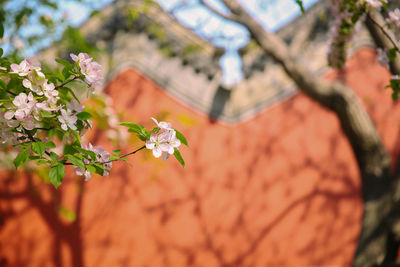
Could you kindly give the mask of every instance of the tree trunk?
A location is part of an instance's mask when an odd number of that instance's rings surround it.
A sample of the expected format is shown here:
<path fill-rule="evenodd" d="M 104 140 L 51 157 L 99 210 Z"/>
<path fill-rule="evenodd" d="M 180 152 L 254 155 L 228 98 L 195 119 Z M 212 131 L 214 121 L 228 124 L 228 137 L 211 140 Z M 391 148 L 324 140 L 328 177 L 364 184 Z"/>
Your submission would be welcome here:
<path fill-rule="evenodd" d="M 307 71 L 305 67 L 291 56 L 289 49 L 282 39 L 275 34 L 268 32 L 235 0 L 222 0 L 227 8 L 231 11 L 231 15 L 225 17 L 243 25 L 248 29 L 251 35 L 264 51 L 283 67 L 285 71 L 301 90 L 312 99 L 335 113 L 340 121 L 342 129 L 350 143 L 358 164 L 362 185 L 362 195 L 364 203 L 362 226 L 357 248 L 354 258 L 353 267 L 389 266 L 389 262 L 394 262 L 393 255 L 397 253 L 393 244 L 393 238 L 388 223 L 388 219 L 392 206 L 391 181 L 389 177 L 390 158 L 373 123 L 353 90 L 345 85 L 337 82 L 327 82 Z"/>

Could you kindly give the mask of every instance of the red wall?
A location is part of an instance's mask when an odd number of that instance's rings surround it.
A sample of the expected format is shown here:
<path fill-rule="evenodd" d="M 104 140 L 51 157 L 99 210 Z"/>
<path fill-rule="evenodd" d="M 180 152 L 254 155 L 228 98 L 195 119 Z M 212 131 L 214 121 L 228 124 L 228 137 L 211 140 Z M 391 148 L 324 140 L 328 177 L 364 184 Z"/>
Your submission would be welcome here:
<path fill-rule="evenodd" d="M 125 119 L 153 127 L 150 117 L 161 113 L 188 137 L 190 148 L 182 147 L 181 151 L 188 165 L 183 170 L 173 158 L 165 162 L 153 158 L 149 151 L 129 159 L 130 165 L 122 162 L 115 164 L 110 178 L 96 177 L 86 183 L 72 175 L 65 179 L 64 183 L 58 191 L 28 175 L 11 178 L 4 173 L 0 179 L 0 266 L 205 266 L 350 266 L 359 233 L 362 204 L 359 194 L 360 184 L 357 167 L 348 143 L 341 132 L 336 117 L 301 94 L 268 109 L 248 121 L 232 125 L 211 122 L 208 118 L 172 98 L 142 74 L 134 70 L 127 70 L 110 82 L 106 90 L 112 96 L 116 110 L 124 113 Z M 361 100 L 368 109 L 391 153 L 397 156 L 400 110 L 398 104 L 391 101 L 390 90 L 384 89 L 390 75 L 377 64 L 374 53 L 368 49 L 362 49 L 349 63 L 346 69 L 338 75 L 358 92 Z M 60 205 L 76 211 L 77 217 L 72 223 L 59 215 Z M 107 143 L 105 137 L 99 133 L 93 136 L 97 144 Z M 138 143 L 124 151 L 132 150 L 142 144 Z"/>

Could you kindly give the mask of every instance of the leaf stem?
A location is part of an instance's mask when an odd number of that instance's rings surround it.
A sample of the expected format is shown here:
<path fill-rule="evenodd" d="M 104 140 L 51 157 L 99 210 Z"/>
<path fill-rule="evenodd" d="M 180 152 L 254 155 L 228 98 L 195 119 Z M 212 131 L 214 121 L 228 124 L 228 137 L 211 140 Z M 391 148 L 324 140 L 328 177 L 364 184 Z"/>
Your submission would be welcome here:
<path fill-rule="evenodd" d="M 146 147 L 145 145 L 133 151 L 128 153 L 121 156 L 117 159 L 111 160 L 104 162 L 99 162 L 97 161 L 91 163 L 98 163 L 103 164 L 108 163 L 119 160 L 122 158 L 124 158 L 128 156 L 132 155 L 145 148 Z M 73 165 L 72 163 L 66 162 L 62 164 L 66 165 Z"/>
<path fill-rule="evenodd" d="M 6 90 L 6 92 L 14 96 L 16 96 L 18 95 L 14 93 L 9 90 Z"/>
<path fill-rule="evenodd" d="M 72 79 L 64 81 L 63 83 L 57 86 L 56 85 L 54 89 L 56 89 L 60 88 L 73 81 L 77 79 L 78 78 L 80 77 L 75 75 Z"/>
<path fill-rule="evenodd" d="M 118 158 L 124 158 L 128 156 L 136 153 L 141 150 L 145 148 L 146 146 L 145 145 L 137 149 L 136 150 L 129 153 L 123 155 Z"/>

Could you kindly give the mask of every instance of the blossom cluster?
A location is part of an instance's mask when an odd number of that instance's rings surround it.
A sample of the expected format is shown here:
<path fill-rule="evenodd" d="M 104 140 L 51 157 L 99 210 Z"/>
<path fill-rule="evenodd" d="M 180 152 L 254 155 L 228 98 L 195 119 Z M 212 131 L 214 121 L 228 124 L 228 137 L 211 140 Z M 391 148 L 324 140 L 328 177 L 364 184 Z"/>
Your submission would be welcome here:
<path fill-rule="evenodd" d="M 82 147 L 87 150 L 95 153 L 95 158 L 93 159 L 84 159 L 85 166 L 91 163 L 99 163 L 103 165 L 104 170 L 103 175 L 108 177 L 109 173 L 109 172 L 112 167 L 112 162 L 110 159 L 111 154 L 109 152 L 105 151 L 103 147 L 101 146 L 94 147 L 90 142 L 88 145 L 83 145 Z M 85 177 L 85 181 L 88 181 L 91 177 L 91 172 L 87 169 L 83 169 L 77 166 L 74 167 L 75 173 L 79 176 L 83 176 Z"/>
<path fill-rule="evenodd" d="M 180 140 L 176 136 L 176 131 L 172 128 L 170 123 L 164 122 L 163 121 L 159 122 L 154 118 L 152 118 L 160 130 L 154 133 L 151 133 L 150 138 L 146 142 L 146 148 L 152 150 L 154 157 L 158 158 L 163 155 L 162 159 L 164 160 L 168 159 L 169 155 L 174 154 L 175 149 L 179 147 L 181 144 Z"/>
<path fill-rule="evenodd" d="M 92 126 L 90 120 L 92 116 L 81 102 L 72 89 L 77 82 L 88 86 L 89 90 L 100 85 L 102 79 L 101 66 L 85 53 L 79 53 L 78 55 L 70 54 L 72 62 L 60 59 L 55 61 L 64 66 L 62 71 L 50 73 L 43 70 L 40 64 L 34 63 L 29 59 L 24 59 L 18 64 L 12 64 L 7 60 L 0 59 L 0 86 L 3 92 L 0 96 L 0 141 L 8 151 L 12 150 L 17 153 L 13 161 L 16 168 L 26 162 L 31 161 L 49 166 L 49 180 L 56 188 L 60 185 L 65 174 L 65 165 L 72 165 L 76 174 L 85 177 L 85 181 L 89 180 L 94 172 L 103 176 L 108 176 L 115 160 L 126 160 L 126 156 L 131 155 L 146 147 L 153 151 L 153 155 L 157 158 L 162 155 L 165 161 L 172 153 L 184 167 L 184 162 L 177 148 L 183 143 L 187 145 L 187 141 L 182 134 L 172 128 L 170 123 L 154 120 L 157 126 L 150 131 L 139 125 L 131 123 L 119 123 L 131 128 L 127 132 L 134 132 L 145 143 L 144 147 L 119 157 L 119 150 L 115 150 L 112 155 L 101 146 L 85 145 L 81 142 L 82 135 Z M 109 125 L 117 126 L 116 114 L 108 107 L 105 111 L 112 120 Z"/>
<path fill-rule="evenodd" d="M 347 51 L 349 43 L 360 28 L 360 23 L 363 18 L 362 16 L 363 12 L 363 8 L 367 0 L 360 3 L 356 1 L 351 1 L 351 9 L 350 6 L 349 1 L 339 0 L 330 0 L 328 2 L 332 13 L 335 19 L 334 23 L 330 31 L 328 45 L 328 61 L 329 65 L 335 68 L 341 68 L 344 64 L 347 58 Z"/>
<path fill-rule="evenodd" d="M 391 11 L 388 13 L 388 17 L 386 20 L 387 23 L 389 28 L 393 30 L 393 32 L 395 35 L 396 41 L 399 42 L 400 40 L 400 9 L 396 8 L 395 10 Z"/>
<path fill-rule="evenodd" d="M 42 110 L 50 112 L 57 111 L 62 107 L 57 104 L 59 92 L 55 88 L 54 83 L 49 82 L 43 73 L 39 64 L 32 64 L 29 60 L 25 59 L 19 64 L 10 64 L 10 73 L 23 77 L 22 84 L 29 92 L 21 92 L 10 102 L 6 102 L 2 105 L 6 110 L 3 116 L 6 121 L 6 123 L 9 127 L 18 129 L 20 133 L 24 129 L 31 130 L 36 127 L 40 127 L 40 123 L 43 119 L 40 111 Z M 4 144 L 4 139 L 0 141 Z"/>
<path fill-rule="evenodd" d="M 21 134 L 25 134 L 26 130 L 30 131 L 36 128 L 43 128 L 43 124 L 49 124 L 49 126 L 54 126 L 54 119 L 52 122 L 51 117 L 57 117 L 60 126 L 62 130 L 67 131 L 68 129 L 77 130 L 76 124 L 78 121 L 77 114 L 83 111 L 83 105 L 79 105 L 75 98 L 68 102 L 65 98 L 60 100 L 58 87 L 46 77 L 41 68 L 40 64 L 33 64 L 29 59 L 25 59 L 19 64 L 11 64 L 9 73 L 17 76 L 21 78 L 23 91 L 18 93 L 9 92 L 15 98 L 3 102 L 1 117 L 2 128 L 6 126 L 16 129 L 9 136 L 1 135 L 0 140 L 3 144 L 12 140 L 14 144 Z M 76 61 L 79 66 L 80 73 L 75 74 L 74 79 L 78 78 L 80 74 L 85 77 L 85 81 L 93 86 L 99 84 L 102 77 L 100 73 L 101 68 L 99 64 L 95 62 L 85 53 L 81 53 L 77 56 L 71 54 L 72 59 Z M 81 134 L 90 127 L 89 122 L 82 122 L 83 126 L 80 130 Z"/>
<path fill-rule="evenodd" d="M 389 4 L 387 0 L 364 0 L 360 1 L 350 0 L 330 0 L 329 2 L 330 8 L 335 20 L 330 32 L 330 39 L 328 43 L 329 47 L 328 52 L 328 59 L 329 65 L 335 68 L 341 68 L 344 64 L 347 58 L 347 50 L 350 42 L 361 26 L 361 22 L 365 19 L 365 15 L 370 11 L 374 10 L 378 10 L 385 5 Z M 400 32 L 400 12 L 397 8 L 394 12 L 389 12 L 389 17 L 387 20 L 388 25 L 396 34 L 398 36 Z M 385 63 L 386 59 L 383 55 L 382 51 L 378 51 L 380 58 L 380 63 L 383 65 L 388 65 Z"/>
<path fill-rule="evenodd" d="M 87 53 L 80 53 L 77 55 L 71 53 L 70 56 L 74 62 L 75 62 L 78 67 L 80 71 L 84 76 L 87 83 L 94 87 L 96 87 L 100 85 L 103 78 L 101 74 L 101 65 L 93 60 L 93 58 L 89 57 Z"/>

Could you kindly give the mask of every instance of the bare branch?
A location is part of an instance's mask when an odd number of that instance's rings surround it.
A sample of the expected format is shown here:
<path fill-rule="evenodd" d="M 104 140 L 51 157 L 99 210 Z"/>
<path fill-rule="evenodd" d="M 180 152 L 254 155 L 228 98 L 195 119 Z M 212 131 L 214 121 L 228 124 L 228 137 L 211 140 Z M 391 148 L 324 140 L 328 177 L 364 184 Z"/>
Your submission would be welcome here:
<path fill-rule="evenodd" d="M 228 15 L 221 12 L 216 9 L 210 5 L 205 1 L 204 0 L 200 0 L 200 3 L 203 5 L 212 12 L 217 15 L 223 18 L 224 19 L 232 21 L 236 21 L 236 19 L 234 15 Z"/>
<path fill-rule="evenodd" d="M 396 42 L 394 37 L 392 33 L 382 25 L 385 25 L 385 21 L 380 13 L 376 11 L 369 13 L 367 17 L 366 24 L 367 27 L 376 45 L 379 47 L 388 49 L 395 48 L 400 52 L 400 48 Z M 390 69 L 393 74 L 400 74 L 400 57 L 396 57 L 395 62 L 390 62 Z"/>
<path fill-rule="evenodd" d="M 311 18 L 306 21 L 305 26 L 304 24 L 298 32 L 298 33 L 294 35 L 292 42 L 291 40 L 290 49 L 290 53 L 293 55 L 297 55 L 301 50 L 303 46 L 309 37 L 312 31 L 316 21 L 315 19 Z"/>

